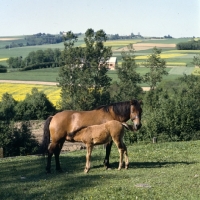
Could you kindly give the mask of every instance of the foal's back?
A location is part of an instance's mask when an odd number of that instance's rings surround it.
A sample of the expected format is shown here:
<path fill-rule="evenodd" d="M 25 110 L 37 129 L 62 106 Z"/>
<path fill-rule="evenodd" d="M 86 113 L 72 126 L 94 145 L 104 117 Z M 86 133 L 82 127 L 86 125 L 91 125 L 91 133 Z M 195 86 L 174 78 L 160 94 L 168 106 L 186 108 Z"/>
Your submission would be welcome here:
<path fill-rule="evenodd" d="M 103 124 L 90 126 L 86 128 L 83 129 L 75 135 L 74 140 L 77 141 L 81 141 L 85 143 L 86 144 L 91 144 L 95 145 L 108 143 L 109 142 L 113 139 L 114 141 L 117 140 L 119 141 L 123 136 L 123 127 L 122 123 L 115 120 L 111 120 Z"/>

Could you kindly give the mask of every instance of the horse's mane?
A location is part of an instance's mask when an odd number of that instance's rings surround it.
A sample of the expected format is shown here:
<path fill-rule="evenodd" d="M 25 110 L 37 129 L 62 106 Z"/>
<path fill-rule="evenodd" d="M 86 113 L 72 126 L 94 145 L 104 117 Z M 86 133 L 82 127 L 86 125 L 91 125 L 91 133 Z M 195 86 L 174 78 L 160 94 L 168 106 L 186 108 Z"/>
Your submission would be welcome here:
<path fill-rule="evenodd" d="M 103 105 L 96 108 L 96 110 L 102 109 L 105 112 L 109 112 L 109 109 L 111 106 L 113 111 L 116 115 L 125 116 L 130 113 L 130 101 L 123 101 L 125 102 L 120 102 L 112 103 L 108 105 Z"/>

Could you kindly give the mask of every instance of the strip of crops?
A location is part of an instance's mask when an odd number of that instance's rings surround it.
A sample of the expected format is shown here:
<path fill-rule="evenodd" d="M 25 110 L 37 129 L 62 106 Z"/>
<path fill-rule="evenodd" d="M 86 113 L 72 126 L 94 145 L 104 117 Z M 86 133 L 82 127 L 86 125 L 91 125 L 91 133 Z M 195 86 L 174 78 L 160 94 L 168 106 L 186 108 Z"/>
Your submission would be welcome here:
<path fill-rule="evenodd" d="M 163 59 L 171 58 L 178 57 L 186 56 L 188 54 L 162 54 L 159 56 Z M 144 55 L 140 56 L 136 56 L 135 59 L 149 59 L 147 58 L 151 55 Z"/>
<path fill-rule="evenodd" d="M 26 96 L 27 93 L 31 94 L 32 87 L 33 88 L 37 88 L 39 92 L 40 91 L 44 92 L 52 103 L 56 106 L 57 103 L 60 99 L 60 88 L 59 88 L 56 86 L 37 85 L 31 84 L 20 84 L 4 83 L 0 83 L 0 102 L 2 97 L 2 96 L 4 93 L 8 93 L 12 95 L 15 100 L 20 101 L 24 100 Z"/>

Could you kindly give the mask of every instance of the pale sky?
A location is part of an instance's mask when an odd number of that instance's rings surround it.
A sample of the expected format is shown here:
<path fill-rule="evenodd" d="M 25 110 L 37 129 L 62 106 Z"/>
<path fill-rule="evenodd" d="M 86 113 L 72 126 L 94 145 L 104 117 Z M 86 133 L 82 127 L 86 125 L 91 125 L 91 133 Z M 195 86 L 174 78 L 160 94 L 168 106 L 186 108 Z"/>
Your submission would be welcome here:
<path fill-rule="evenodd" d="M 75 33 L 84 33 L 88 28 L 92 28 L 95 31 L 102 29 L 108 34 L 130 35 L 130 33 L 138 34 L 139 33 L 144 36 L 158 36 L 170 35 L 174 37 L 200 37 L 200 0 L 0 0 L 0 36 L 32 35 L 39 32 L 44 33 L 56 34 L 62 31 L 71 31 Z"/>

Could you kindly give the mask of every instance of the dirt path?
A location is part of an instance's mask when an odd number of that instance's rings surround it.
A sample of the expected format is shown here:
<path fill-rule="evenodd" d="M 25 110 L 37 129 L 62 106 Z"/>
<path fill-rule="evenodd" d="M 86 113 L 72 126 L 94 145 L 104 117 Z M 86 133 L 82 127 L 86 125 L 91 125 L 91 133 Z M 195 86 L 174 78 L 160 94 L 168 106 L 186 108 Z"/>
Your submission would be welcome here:
<path fill-rule="evenodd" d="M 11 83 L 26 84 L 30 84 L 45 85 L 56 85 L 59 83 L 55 82 L 49 82 L 35 81 L 26 81 L 12 80 L 0 80 L 0 83 Z M 149 91 L 150 89 L 150 87 L 142 87 L 143 91 Z"/>

